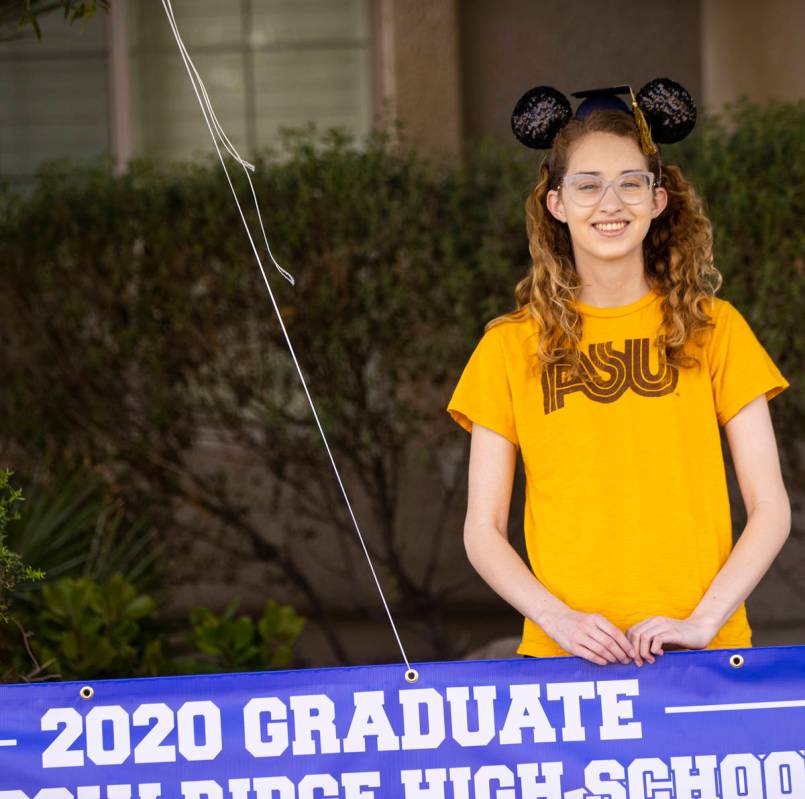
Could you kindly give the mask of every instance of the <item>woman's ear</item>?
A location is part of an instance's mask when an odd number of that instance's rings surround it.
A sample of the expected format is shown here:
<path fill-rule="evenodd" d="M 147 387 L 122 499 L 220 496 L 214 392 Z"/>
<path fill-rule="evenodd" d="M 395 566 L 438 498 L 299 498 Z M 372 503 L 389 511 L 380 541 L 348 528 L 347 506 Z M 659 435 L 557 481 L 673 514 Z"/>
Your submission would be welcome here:
<path fill-rule="evenodd" d="M 668 200 L 668 195 L 666 189 L 661 186 L 654 189 L 652 204 L 652 218 L 656 218 L 664 211 L 667 206 Z"/>
<path fill-rule="evenodd" d="M 566 223 L 567 219 L 564 207 L 559 194 L 558 190 L 550 190 L 546 196 L 546 204 L 548 209 L 552 216 L 561 222 Z"/>

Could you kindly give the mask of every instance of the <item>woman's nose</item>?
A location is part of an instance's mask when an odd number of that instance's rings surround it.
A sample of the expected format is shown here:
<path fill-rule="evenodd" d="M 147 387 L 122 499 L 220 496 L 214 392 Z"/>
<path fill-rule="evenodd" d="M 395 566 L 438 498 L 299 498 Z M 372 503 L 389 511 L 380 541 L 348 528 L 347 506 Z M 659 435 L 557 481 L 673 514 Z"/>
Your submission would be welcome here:
<path fill-rule="evenodd" d="M 614 185 L 610 185 L 605 188 L 603 195 L 599 201 L 599 207 L 606 208 L 610 207 L 617 208 L 621 207 L 622 202 L 615 189 Z"/>

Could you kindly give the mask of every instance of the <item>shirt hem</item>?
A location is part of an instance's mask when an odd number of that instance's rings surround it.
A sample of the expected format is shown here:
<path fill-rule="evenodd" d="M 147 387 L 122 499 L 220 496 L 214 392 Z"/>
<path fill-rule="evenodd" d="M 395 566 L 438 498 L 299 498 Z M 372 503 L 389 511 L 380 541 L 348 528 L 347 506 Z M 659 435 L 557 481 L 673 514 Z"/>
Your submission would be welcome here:
<path fill-rule="evenodd" d="M 778 380 L 764 388 L 754 390 L 747 392 L 738 399 L 728 405 L 725 411 L 719 414 L 719 423 L 722 427 L 744 407 L 751 402 L 761 396 L 765 394 L 767 401 L 772 399 L 789 387 L 790 383 L 784 379 L 782 381 Z"/>
<path fill-rule="evenodd" d="M 455 422 L 468 432 L 471 433 L 473 424 L 478 424 L 489 429 L 505 438 L 516 447 L 519 448 L 519 442 L 516 436 L 512 432 L 501 425 L 494 422 L 490 422 L 480 417 L 474 419 L 468 414 L 454 406 L 448 406 L 447 412 Z"/>

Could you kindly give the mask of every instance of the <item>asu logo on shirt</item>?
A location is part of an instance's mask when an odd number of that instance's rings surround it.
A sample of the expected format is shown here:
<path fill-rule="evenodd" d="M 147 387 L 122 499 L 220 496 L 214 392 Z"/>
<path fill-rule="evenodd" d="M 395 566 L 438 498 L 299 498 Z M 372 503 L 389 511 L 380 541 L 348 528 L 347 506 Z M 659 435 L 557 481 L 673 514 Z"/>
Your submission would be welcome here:
<path fill-rule="evenodd" d="M 578 390 L 591 400 L 603 403 L 615 402 L 628 388 L 641 396 L 656 397 L 672 393 L 678 382 L 678 368 L 668 364 L 662 364 L 657 372 L 652 371 L 649 364 L 650 338 L 625 339 L 624 351 L 616 350 L 612 341 L 591 343 L 588 347 L 588 353 L 580 352 L 583 375 L 581 379 L 569 377 L 569 364 L 559 363 L 550 365 L 542 369 L 542 385 L 545 415 L 564 407 L 565 396 Z"/>

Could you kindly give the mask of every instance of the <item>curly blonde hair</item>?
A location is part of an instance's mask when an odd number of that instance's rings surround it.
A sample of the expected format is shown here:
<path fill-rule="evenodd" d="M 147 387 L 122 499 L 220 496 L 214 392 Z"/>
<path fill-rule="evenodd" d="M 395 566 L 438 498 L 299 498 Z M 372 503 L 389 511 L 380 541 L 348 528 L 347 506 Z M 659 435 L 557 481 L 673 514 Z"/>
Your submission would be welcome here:
<path fill-rule="evenodd" d="M 582 119 L 572 119 L 558 134 L 551 150 L 540 164 L 538 178 L 525 203 L 527 232 L 532 263 L 528 273 L 515 287 L 516 310 L 491 320 L 486 327 L 531 316 L 537 323 L 539 332 L 536 354 L 539 366 L 560 362 L 569 364 L 571 375 L 582 376 L 579 347 L 582 334 L 582 318 L 574 303 L 578 300 L 581 284 L 574 261 L 569 228 L 548 212 L 546 201 L 548 191 L 558 186 L 565 174 L 572 145 L 589 132 L 605 132 L 631 138 L 640 146 L 639 134 L 632 115 L 621 111 L 597 110 Z M 648 156 L 648 167 L 668 192 L 668 203 L 663 213 L 653 219 L 643 243 L 645 277 L 650 286 L 662 296 L 661 307 L 663 318 L 654 340 L 661 361 L 679 367 L 693 367 L 699 360 L 683 350 L 688 339 L 700 343 L 705 331 L 713 326 L 708 310 L 710 301 L 721 286 L 722 276 L 713 264 L 711 223 L 705 214 L 702 200 L 677 166 L 661 164 L 661 153 Z"/>

